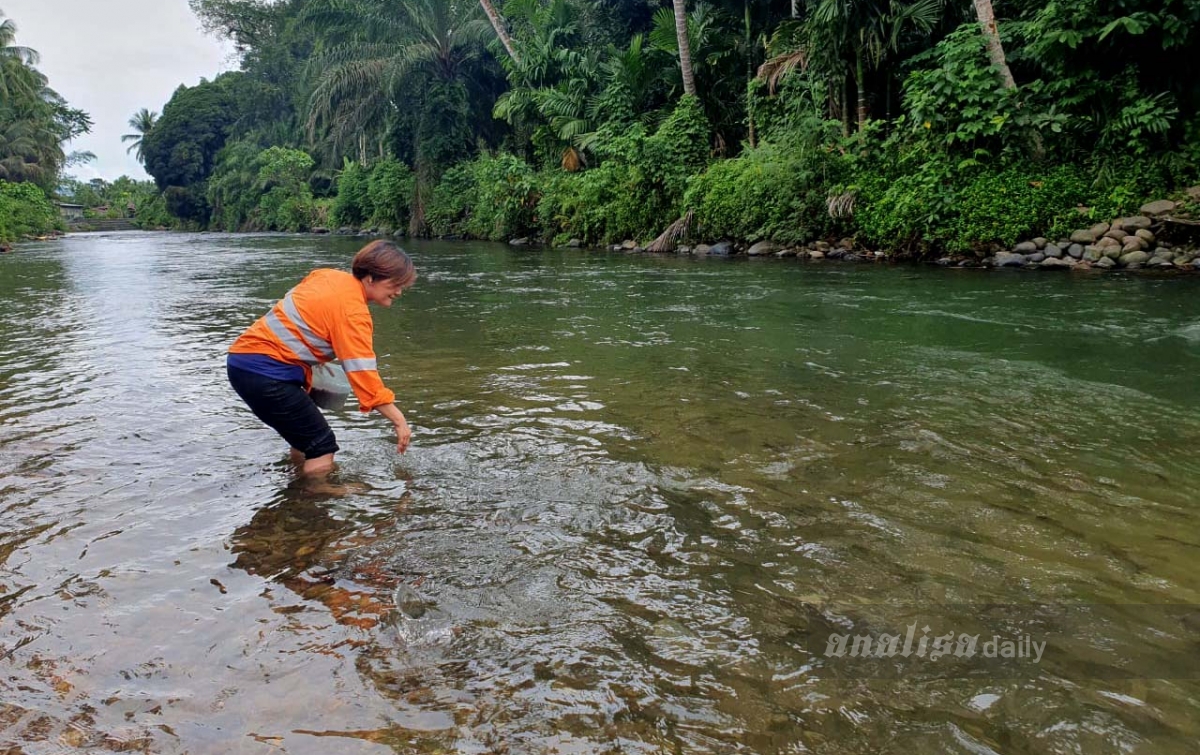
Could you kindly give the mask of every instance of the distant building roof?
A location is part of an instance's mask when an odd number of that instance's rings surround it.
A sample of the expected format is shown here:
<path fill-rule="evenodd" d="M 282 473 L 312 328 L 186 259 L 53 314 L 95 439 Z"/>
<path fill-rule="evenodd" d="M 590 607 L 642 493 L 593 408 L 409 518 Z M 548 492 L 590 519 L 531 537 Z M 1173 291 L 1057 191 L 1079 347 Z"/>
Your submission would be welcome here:
<path fill-rule="evenodd" d="M 58 207 L 66 209 L 85 209 L 84 205 L 59 202 L 56 203 Z"/>

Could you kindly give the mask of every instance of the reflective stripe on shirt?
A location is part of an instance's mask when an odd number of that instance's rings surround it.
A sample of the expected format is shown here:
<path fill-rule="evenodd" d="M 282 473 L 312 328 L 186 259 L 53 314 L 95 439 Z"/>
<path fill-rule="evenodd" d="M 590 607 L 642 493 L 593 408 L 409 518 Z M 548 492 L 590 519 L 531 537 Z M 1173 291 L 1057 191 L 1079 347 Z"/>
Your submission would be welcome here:
<path fill-rule="evenodd" d="M 319 350 L 329 355 L 333 354 L 333 346 L 327 341 L 319 337 L 303 319 L 296 306 L 290 291 L 284 298 L 281 303 L 284 312 L 297 328 L 305 341 L 314 348 Z M 315 356 L 321 357 L 324 355 L 313 352 Z M 324 357 L 323 361 L 328 359 L 332 357 Z"/>
<path fill-rule="evenodd" d="M 313 365 L 320 364 L 322 360 L 286 327 L 273 308 L 262 318 L 273 335 L 292 351 L 296 354 L 299 359 L 307 364 Z"/>
<path fill-rule="evenodd" d="M 346 359 L 342 361 L 343 368 L 347 372 L 372 371 L 377 370 L 377 359 Z"/>

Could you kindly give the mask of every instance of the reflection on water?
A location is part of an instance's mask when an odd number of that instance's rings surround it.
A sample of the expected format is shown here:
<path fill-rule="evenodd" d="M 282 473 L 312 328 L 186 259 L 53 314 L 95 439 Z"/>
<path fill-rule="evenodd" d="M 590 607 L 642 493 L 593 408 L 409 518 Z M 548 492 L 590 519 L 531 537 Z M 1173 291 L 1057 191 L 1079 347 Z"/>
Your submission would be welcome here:
<path fill-rule="evenodd" d="M 313 266 L 344 264 L 356 248 L 348 239 L 113 234 L 28 246 L 0 260 L 0 739 L 20 751 L 609 753 L 739 752 L 1190 753 L 1200 734 L 1200 688 L 1194 678 L 1119 679 L 1109 669 L 1151 667 L 1153 642 L 1196 631 L 1119 610 L 1098 611 L 1096 624 L 1073 623 L 1080 645 L 1023 677 L 853 678 L 813 655 L 813 637 L 846 622 L 904 621 L 913 612 L 972 627 L 980 604 L 1198 604 L 1200 531 L 1192 492 L 1200 480 L 1196 330 L 1200 307 L 1192 279 L 1009 275 L 959 271 L 707 262 L 429 243 L 412 246 L 423 279 L 399 307 L 375 315 L 381 369 L 415 427 L 414 449 L 398 458 L 386 427 L 353 411 L 332 416 L 344 453 L 329 487 L 295 481 L 284 447 L 229 392 L 221 367 L 228 342 Z"/>

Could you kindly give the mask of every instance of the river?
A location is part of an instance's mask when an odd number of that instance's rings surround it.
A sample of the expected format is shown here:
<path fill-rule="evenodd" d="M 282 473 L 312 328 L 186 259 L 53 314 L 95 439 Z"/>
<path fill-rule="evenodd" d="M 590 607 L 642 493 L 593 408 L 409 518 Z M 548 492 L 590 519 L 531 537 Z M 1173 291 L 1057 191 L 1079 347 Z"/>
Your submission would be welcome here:
<path fill-rule="evenodd" d="M 15 753 L 86 751 L 221 753 L 1193 753 L 1200 738 L 1200 684 L 1196 666 L 1200 595 L 1200 280 L 1193 278 L 684 259 L 445 242 L 406 242 L 422 277 L 390 310 L 374 309 L 381 372 L 415 429 L 412 450 L 399 457 L 387 422 L 350 410 L 330 415 L 343 449 L 330 487 L 296 481 L 282 442 L 253 418 L 228 387 L 222 362 L 229 342 L 313 267 L 345 267 L 362 240 L 312 237 L 113 233 L 25 245 L 0 258 L 0 748 Z M 975 627 L 1001 605 L 1008 629 L 1046 629 L 1037 605 L 1081 608 L 1087 619 L 1052 622 L 1059 635 L 1042 660 L 943 672 L 926 656 L 898 672 L 828 655 L 829 626 Z"/>

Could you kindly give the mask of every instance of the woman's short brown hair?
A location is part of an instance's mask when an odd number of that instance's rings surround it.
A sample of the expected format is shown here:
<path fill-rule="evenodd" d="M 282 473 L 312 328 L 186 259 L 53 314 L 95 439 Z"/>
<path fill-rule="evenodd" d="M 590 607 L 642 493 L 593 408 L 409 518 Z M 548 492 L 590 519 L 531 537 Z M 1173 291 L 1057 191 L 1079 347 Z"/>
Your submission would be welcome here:
<path fill-rule="evenodd" d="M 398 281 L 402 287 L 407 288 L 415 282 L 417 275 L 412 261 L 404 251 L 391 242 L 378 240 L 367 245 L 357 253 L 352 262 L 353 275 L 360 280 L 369 276 L 376 279 L 389 279 Z"/>

